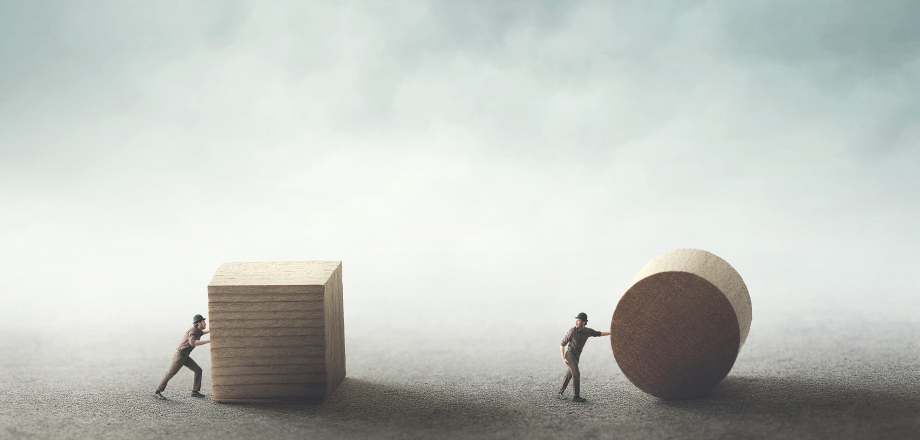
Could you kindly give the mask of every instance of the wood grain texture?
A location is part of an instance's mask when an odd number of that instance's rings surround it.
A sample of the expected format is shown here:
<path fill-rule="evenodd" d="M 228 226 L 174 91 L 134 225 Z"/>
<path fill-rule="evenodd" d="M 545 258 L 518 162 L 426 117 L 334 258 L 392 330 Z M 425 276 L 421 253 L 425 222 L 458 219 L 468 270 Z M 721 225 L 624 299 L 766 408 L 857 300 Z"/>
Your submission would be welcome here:
<path fill-rule="evenodd" d="M 280 328 L 319 328 L 324 330 L 325 325 L 322 319 L 301 319 L 279 320 L 249 319 L 243 319 L 225 320 L 218 314 L 209 324 L 212 329 L 256 329 L 261 328 L 265 329 Z"/>
<path fill-rule="evenodd" d="M 319 296 L 323 295 L 322 284 L 313 286 L 295 285 L 260 285 L 256 286 L 246 285 L 208 285 L 208 291 L 209 297 L 215 295 L 235 295 L 242 296 L 249 295 L 270 296 L 279 295 L 277 296 L 298 295 L 304 297 Z"/>
<path fill-rule="evenodd" d="M 244 366 L 228 366 L 212 367 L 212 376 L 239 375 L 277 374 L 297 374 L 320 373 L 325 373 L 326 369 L 324 361 L 320 363 L 308 364 L 280 365 L 266 365 Z"/>
<path fill-rule="evenodd" d="M 326 338 L 322 335 L 312 335 L 310 336 L 283 336 L 247 337 L 219 338 L 216 342 L 212 342 L 212 348 L 247 348 L 270 347 L 291 347 L 314 346 L 324 346 L 326 343 Z"/>
<path fill-rule="evenodd" d="M 299 346 L 277 347 L 256 347 L 234 348 L 221 348 L 213 347 L 211 355 L 212 359 L 256 357 L 289 357 L 308 356 L 323 355 L 326 351 L 324 346 L 319 345 L 317 346 Z"/>
<path fill-rule="evenodd" d="M 324 317 L 324 310 L 294 311 L 278 311 L 272 312 L 264 311 L 242 312 L 212 312 L 209 304 L 209 312 L 215 321 L 249 320 L 270 321 L 301 320 L 312 320 L 320 323 Z M 295 303 L 286 303 L 290 305 Z M 219 308 L 219 305 L 214 305 Z"/>
<path fill-rule="evenodd" d="M 259 292 L 257 295 L 251 292 L 247 294 L 209 294 L 209 303 L 213 304 L 220 303 L 274 303 L 297 302 L 317 302 L 321 304 L 324 299 L 324 292 L 305 294 L 301 293 L 291 294 L 273 294 L 265 292 Z"/>
<path fill-rule="evenodd" d="M 208 287 L 241 286 L 251 286 L 255 287 L 264 286 L 324 286 L 331 273 L 341 266 L 341 261 L 284 261 L 280 262 L 233 262 L 225 263 L 220 266 L 210 282 Z"/>
<path fill-rule="evenodd" d="M 344 329 L 343 291 L 342 276 L 342 267 L 339 263 L 325 284 L 325 301 L 326 357 L 328 380 L 327 397 L 340 384 L 346 375 L 345 362 Z"/>
<path fill-rule="evenodd" d="M 315 262 L 241 263 L 224 263 L 218 270 L 208 288 L 211 341 L 212 395 L 216 402 L 277 402 L 306 401 L 319 403 L 340 384 L 344 377 L 344 320 L 342 302 L 341 262 L 320 261 Z"/>
<path fill-rule="evenodd" d="M 262 302 L 243 303 L 237 302 L 211 302 L 209 305 L 209 313 L 217 312 L 223 315 L 225 313 L 257 313 L 302 312 L 320 312 L 324 310 L 324 305 L 322 301 L 298 301 L 282 302 L 264 301 Z M 294 316 L 299 318 L 302 316 L 296 315 Z"/>
<path fill-rule="evenodd" d="M 701 277 L 685 272 L 662 272 L 647 277 L 632 286 L 618 304 L 611 323 L 611 345 L 617 362 L 627 379 L 644 392 L 664 399 L 688 399 L 700 396 L 723 380 L 733 365 L 738 352 L 739 331 L 736 317 L 730 303 L 716 287 Z"/>
<path fill-rule="evenodd" d="M 276 327 L 266 328 L 262 328 L 221 328 L 219 331 L 221 338 L 226 337 L 241 337 L 280 336 L 321 336 L 325 341 L 325 327 Z M 214 332 L 212 328 L 212 337 Z"/>
<path fill-rule="evenodd" d="M 309 356 L 266 357 L 252 358 L 222 358 L 212 359 L 212 369 L 219 369 L 227 367 L 242 367 L 253 366 L 257 367 L 264 366 L 293 365 L 322 365 L 325 369 L 325 357 L 322 353 L 321 355 Z"/>
<path fill-rule="evenodd" d="M 714 285 L 723 293 L 732 305 L 739 322 L 740 334 L 739 349 L 743 346 L 749 332 L 752 320 L 752 302 L 746 285 L 740 275 L 728 262 L 714 254 L 701 249 L 676 249 L 657 256 L 648 262 L 634 277 L 633 284 L 650 275 L 661 272 L 675 271 L 692 273 L 705 279 Z"/>
<path fill-rule="evenodd" d="M 326 373 L 299 373 L 295 374 L 257 374 L 235 375 L 220 375 L 220 384 L 224 386 L 233 385 L 249 385 L 272 384 L 303 384 L 307 383 L 322 384 L 326 384 Z"/>

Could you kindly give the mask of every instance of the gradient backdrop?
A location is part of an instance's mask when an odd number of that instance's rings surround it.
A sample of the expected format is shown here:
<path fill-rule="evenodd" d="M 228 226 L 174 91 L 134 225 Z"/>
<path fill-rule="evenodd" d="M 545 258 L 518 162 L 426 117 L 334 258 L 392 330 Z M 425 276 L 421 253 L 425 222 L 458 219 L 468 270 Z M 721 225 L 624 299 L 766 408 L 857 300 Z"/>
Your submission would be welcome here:
<path fill-rule="evenodd" d="M 229 261 L 343 259 L 347 329 L 351 341 L 367 332 L 431 326 L 442 336 L 486 340 L 497 331 L 552 327 L 562 336 L 577 312 L 587 311 L 595 328 L 606 327 L 618 299 L 640 267 L 655 255 L 679 247 L 703 248 L 728 260 L 745 278 L 757 313 L 855 313 L 899 320 L 920 312 L 920 204 L 920 3 L 911 1 L 723 2 L 536 2 L 512 1 L 344 2 L 4 2 L 0 3 L 0 322 L 4 328 L 54 327 L 76 331 L 117 327 L 179 335 L 194 313 L 206 313 L 206 286 L 219 264 Z M 547 356 L 557 356 L 554 339 L 547 341 Z"/>

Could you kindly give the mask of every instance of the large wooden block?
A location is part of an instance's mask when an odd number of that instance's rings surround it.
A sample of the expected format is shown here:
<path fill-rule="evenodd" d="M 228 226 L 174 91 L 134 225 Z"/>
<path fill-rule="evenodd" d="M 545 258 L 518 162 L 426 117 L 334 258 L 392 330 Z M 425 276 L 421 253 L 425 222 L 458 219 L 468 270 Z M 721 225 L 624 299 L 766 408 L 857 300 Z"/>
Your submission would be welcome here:
<path fill-rule="evenodd" d="M 216 402 L 301 402 L 322 403 L 345 377 L 344 327 L 342 276 L 342 266 L 340 261 L 304 261 L 300 262 L 228 263 L 220 266 L 208 287 L 211 350 L 212 396 Z"/>
<path fill-rule="evenodd" d="M 701 396 L 724 379 L 729 372 L 749 332 L 752 319 L 751 300 L 745 283 L 734 268 L 718 256 L 699 249 L 679 249 L 655 257 L 641 269 L 616 307 L 611 324 L 611 343 L 614 356 L 624 375 L 637 387 L 654 396 L 667 399 L 687 399 Z"/>

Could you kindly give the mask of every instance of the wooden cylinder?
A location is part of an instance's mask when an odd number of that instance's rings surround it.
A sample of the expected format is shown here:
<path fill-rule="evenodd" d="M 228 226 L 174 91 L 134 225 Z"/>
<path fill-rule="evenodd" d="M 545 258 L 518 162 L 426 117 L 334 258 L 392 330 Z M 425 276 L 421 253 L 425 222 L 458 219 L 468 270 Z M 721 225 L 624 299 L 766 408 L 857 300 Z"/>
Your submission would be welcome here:
<path fill-rule="evenodd" d="M 706 251 L 695 249 L 677 249 L 655 257 L 640 270 L 618 304 L 611 320 L 611 344 L 614 356 L 621 370 L 630 382 L 646 393 L 663 399 L 686 399 L 700 397 L 726 377 L 748 335 L 752 318 L 751 300 L 746 286 L 737 271 L 723 259 Z"/>

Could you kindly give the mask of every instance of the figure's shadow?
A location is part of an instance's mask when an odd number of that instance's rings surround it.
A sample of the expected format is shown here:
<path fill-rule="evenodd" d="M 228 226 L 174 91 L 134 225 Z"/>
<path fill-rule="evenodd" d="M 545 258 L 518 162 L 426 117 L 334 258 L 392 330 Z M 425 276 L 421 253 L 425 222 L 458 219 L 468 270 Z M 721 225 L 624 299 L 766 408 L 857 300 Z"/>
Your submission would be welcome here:
<path fill-rule="evenodd" d="M 845 420 L 907 421 L 916 426 L 920 409 L 917 379 L 905 376 L 901 381 L 889 379 L 882 381 L 872 377 L 832 378 L 805 379 L 800 377 L 794 378 L 730 376 L 701 399 L 676 401 L 658 400 L 657 404 L 683 410 L 727 417 L 735 417 L 748 419 L 752 417 L 798 419 L 818 419 L 831 418 Z"/>

